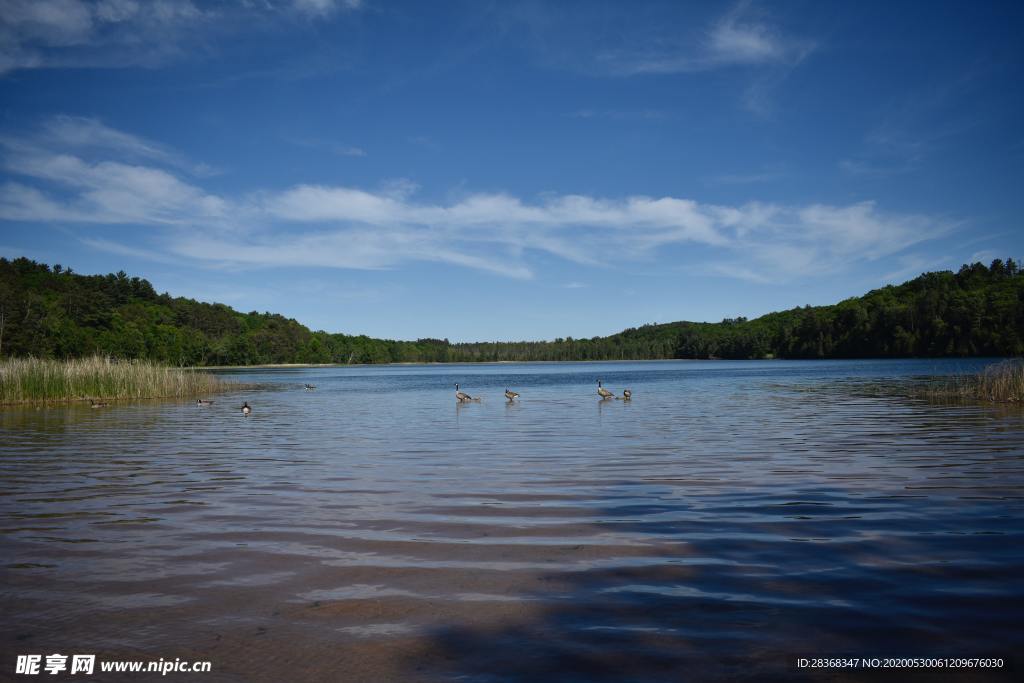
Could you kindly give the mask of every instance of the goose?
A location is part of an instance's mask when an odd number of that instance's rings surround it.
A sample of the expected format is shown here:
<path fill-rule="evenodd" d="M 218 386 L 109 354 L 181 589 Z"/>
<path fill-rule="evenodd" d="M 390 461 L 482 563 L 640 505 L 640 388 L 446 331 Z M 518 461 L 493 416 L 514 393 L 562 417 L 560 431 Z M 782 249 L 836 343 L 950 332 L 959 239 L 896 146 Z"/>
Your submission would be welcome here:
<path fill-rule="evenodd" d="M 510 390 L 506 388 L 504 396 L 511 402 L 518 398 L 519 398 L 520 394 L 516 392 Z"/>
<path fill-rule="evenodd" d="M 602 399 L 606 399 L 611 398 L 615 396 L 613 393 L 606 389 L 602 385 L 602 381 L 598 378 L 597 383 L 598 387 L 597 392 Z"/>
<path fill-rule="evenodd" d="M 306 383 L 305 385 L 304 383 L 304 388 L 309 391 L 315 390 L 317 388 L 316 385 L 314 385 Z"/>
<path fill-rule="evenodd" d="M 202 407 L 206 407 L 211 406 L 214 402 L 213 400 L 197 399 L 196 405 Z"/>
<path fill-rule="evenodd" d="M 91 398 L 91 408 L 96 409 L 106 407 L 109 405 L 107 402 L 101 401 L 97 401 Z"/>
<path fill-rule="evenodd" d="M 249 416 L 251 413 L 251 408 L 246 401 L 241 408 L 241 413 L 242 411 L 243 416 Z"/>
<path fill-rule="evenodd" d="M 458 402 L 474 401 L 478 399 L 471 396 L 459 390 L 459 385 L 457 382 L 455 385 L 455 395 Z"/>

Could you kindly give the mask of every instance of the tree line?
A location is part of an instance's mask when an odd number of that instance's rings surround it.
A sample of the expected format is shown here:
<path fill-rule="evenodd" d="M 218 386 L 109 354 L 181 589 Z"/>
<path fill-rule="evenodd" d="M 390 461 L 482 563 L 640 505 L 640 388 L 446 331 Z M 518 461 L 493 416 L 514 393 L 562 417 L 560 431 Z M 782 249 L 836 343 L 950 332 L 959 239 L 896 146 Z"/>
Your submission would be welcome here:
<path fill-rule="evenodd" d="M 888 286 L 833 305 L 800 307 L 751 319 L 737 318 L 715 323 L 683 322 L 645 325 L 607 336 L 584 339 L 562 338 L 551 341 L 450 343 L 447 339 L 390 340 L 310 330 L 293 319 L 267 312 L 242 313 L 227 306 L 157 293 L 147 280 L 125 274 L 81 275 L 59 265 L 51 266 L 24 258 L 0 259 L 0 357 L 74 358 L 99 354 L 124 359 L 146 359 L 191 366 L 287 363 L 341 363 L 633 360 L 682 358 L 709 359 L 901 357 L 927 356 L 1024 355 L 1024 273 L 1013 259 L 963 265 L 958 271 L 929 272 L 899 286 Z"/>

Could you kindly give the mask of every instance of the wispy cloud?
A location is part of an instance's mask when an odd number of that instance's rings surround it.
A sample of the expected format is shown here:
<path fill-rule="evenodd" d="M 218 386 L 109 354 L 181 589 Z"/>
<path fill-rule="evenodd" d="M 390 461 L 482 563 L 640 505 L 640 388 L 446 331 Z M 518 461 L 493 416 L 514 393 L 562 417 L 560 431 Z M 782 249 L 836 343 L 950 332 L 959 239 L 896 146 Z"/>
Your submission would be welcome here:
<path fill-rule="evenodd" d="M 29 185 L 22 181 L 9 181 L 0 186 L 0 214 L 12 220 L 39 220 L 122 224 L 131 223 L 160 224 L 182 224 L 192 220 L 215 221 L 224 216 L 226 202 L 179 177 L 176 172 L 191 165 L 172 151 L 138 137 L 109 128 L 95 120 L 69 117 L 57 117 L 46 122 L 36 135 L 0 136 L 0 148 L 5 152 L 1 164 L 10 174 L 35 181 L 37 185 Z M 162 162 L 164 168 L 152 165 Z"/>
<path fill-rule="evenodd" d="M 71 68 L 98 67 L 153 66 L 194 54 L 202 36 L 209 32 L 230 31 L 241 23 L 284 13 L 310 18 L 326 18 L 340 11 L 358 9 L 362 3 L 358 0 L 313 0 L 247 1 L 236 4 L 201 5 L 189 0 L 0 0 L 0 75 L 21 69 L 57 67 Z"/>
<path fill-rule="evenodd" d="M 768 166 L 761 170 L 743 173 L 726 173 L 710 176 L 706 182 L 711 185 L 740 185 L 766 183 L 778 180 L 785 177 L 787 173 L 783 166 Z"/>
<path fill-rule="evenodd" d="M 170 264 L 180 264 L 183 259 L 170 256 L 160 251 L 135 247 L 111 240 L 99 238 L 84 238 L 79 240 L 86 246 L 96 250 L 151 261 Z"/>
<path fill-rule="evenodd" d="M 581 109 L 566 114 L 568 118 L 587 119 L 634 120 L 663 120 L 669 118 L 669 114 L 663 110 L 655 109 L 627 110 L 592 109 Z"/>
<path fill-rule="evenodd" d="M 677 45 L 659 45 L 655 49 L 623 50 L 604 54 L 602 58 L 615 75 L 691 73 L 736 66 L 795 65 L 804 59 L 815 47 L 813 41 L 786 35 L 749 2 L 743 0 L 710 26 L 701 40 Z"/>
<path fill-rule="evenodd" d="M 416 146 L 433 151 L 437 151 L 441 149 L 441 144 L 429 136 L 421 135 L 417 135 L 408 137 L 409 143 Z"/>
<path fill-rule="evenodd" d="M 888 272 L 881 276 L 880 280 L 886 283 L 899 284 L 910 278 L 915 277 L 925 272 L 933 271 L 951 265 L 949 256 L 931 257 L 918 254 L 905 254 L 897 258 L 898 267 L 894 270 Z"/>
<path fill-rule="evenodd" d="M 985 74 L 977 69 L 967 70 L 958 77 L 930 87 L 920 88 L 890 101 L 864 136 L 861 149 L 838 162 L 839 169 L 851 175 L 884 177 L 909 173 L 919 170 L 951 139 L 967 134 L 984 122 L 985 116 L 979 107 L 972 107 L 965 111 L 960 107 L 964 101 L 969 101 Z"/>
<path fill-rule="evenodd" d="M 351 10 L 360 8 L 363 5 L 362 0 L 292 0 L 292 6 L 298 11 L 313 16 L 324 17 L 341 10 Z"/>
<path fill-rule="evenodd" d="M 919 164 L 916 159 L 893 159 L 886 161 L 877 160 L 869 161 L 861 158 L 841 159 L 838 165 L 841 171 L 851 175 L 860 176 L 885 176 L 898 175 L 910 172 L 918 168 Z"/>
<path fill-rule="evenodd" d="M 332 150 L 336 155 L 354 157 L 364 157 L 367 155 L 365 150 L 359 147 L 353 146 L 346 146 L 340 145 L 333 148 Z"/>
<path fill-rule="evenodd" d="M 743 280 L 759 284 L 770 284 L 773 280 L 764 274 L 755 270 L 737 263 L 723 263 L 719 262 L 696 268 L 695 271 L 701 274 L 726 277 L 726 278 Z"/>
<path fill-rule="evenodd" d="M 65 119 L 23 139 L 0 138 L 4 169 L 18 178 L 0 186 L 0 220 L 27 223 L 135 224 L 158 227 L 146 248 L 89 238 L 94 248 L 141 256 L 151 253 L 223 267 L 319 266 L 352 269 L 387 269 L 414 262 L 434 262 L 516 278 L 533 277 L 539 253 L 598 268 L 621 267 L 631 262 L 657 263 L 659 252 L 670 246 L 698 249 L 709 273 L 761 282 L 834 274 L 860 262 L 880 260 L 951 230 L 951 223 L 926 216 L 883 212 L 872 201 L 849 205 L 753 203 L 731 206 L 703 203 L 689 198 L 638 196 L 612 198 L 575 194 L 548 194 L 532 200 L 505 193 L 464 193 L 446 202 L 418 201 L 418 186 L 407 180 L 395 180 L 375 190 L 347 186 L 307 184 L 222 195 L 202 188 L 201 180 L 184 180 L 169 161 L 179 158 L 172 152 L 110 129 L 101 155 L 89 157 L 74 143 L 83 133 L 68 128 L 94 129 L 96 121 Z M 148 156 L 148 163 L 126 161 L 131 156 Z"/>
<path fill-rule="evenodd" d="M 215 17 L 215 12 L 200 9 L 190 0 L 155 0 L 145 3 L 133 0 L 0 0 L 0 74 L 20 69 L 56 66 L 74 67 L 127 64 L 137 65 L 157 62 L 179 52 L 179 41 L 188 36 L 188 30 Z"/>
<path fill-rule="evenodd" d="M 114 129 L 93 118 L 65 116 L 54 116 L 42 122 L 42 133 L 51 145 L 70 151 L 83 152 L 98 151 L 108 154 L 116 154 L 124 159 L 136 161 L 149 161 L 169 165 L 197 176 L 217 175 L 217 171 L 208 165 L 192 163 L 182 155 L 160 143 Z"/>
<path fill-rule="evenodd" d="M 973 253 L 966 261 L 967 264 L 978 262 L 988 264 L 994 259 L 999 258 L 1000 254 L 994 250 L 981 250 Z"/>
<path fill-rule="evenodd" d="M 367 156 L 367 152 L 361 147 L 349 144 L 336 142 L 329 140 L 309 138 L 294 138 L 288 137 L 287 141 L 298 146 L 306 148 L 325 151 L 336 156 L 359 157 L 363 157 Z"/>

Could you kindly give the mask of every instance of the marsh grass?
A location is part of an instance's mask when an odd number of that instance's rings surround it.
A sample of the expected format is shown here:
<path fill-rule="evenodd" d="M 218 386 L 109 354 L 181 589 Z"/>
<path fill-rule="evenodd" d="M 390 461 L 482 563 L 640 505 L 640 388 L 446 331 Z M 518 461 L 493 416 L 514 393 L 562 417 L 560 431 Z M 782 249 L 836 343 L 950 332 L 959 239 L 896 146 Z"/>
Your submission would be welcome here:
<path fill-rule="evenodd" d="M 61 361 L 31 358 L 8 359 L 0 361 L 0 403 L 17 403 L 41 401 L 57 401 L 137 399 L 204 396 L 242 387 L 242 385 L 222 380 L 207 372 L 183 368 L 176 368 L 148 361 L 117 361 L 103 356 Z"/>
<path fill-rule="evenodd" d="M 1005 403 L 1024 403 L 1024 359 L 1015 359 L 993 364 L 976 374 L 955 376 L 930 383 L 915 389 L 915 395 L 932 401 L 949 402 L 982 401 Z"/>

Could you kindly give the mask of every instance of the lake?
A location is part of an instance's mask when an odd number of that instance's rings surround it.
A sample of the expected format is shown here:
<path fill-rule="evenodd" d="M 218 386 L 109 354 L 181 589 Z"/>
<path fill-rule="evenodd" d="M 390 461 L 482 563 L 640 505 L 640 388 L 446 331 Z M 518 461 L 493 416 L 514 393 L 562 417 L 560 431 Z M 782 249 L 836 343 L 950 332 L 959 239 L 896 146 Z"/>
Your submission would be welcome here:
<path fill-rule="evenodd" d="M 1024 411 L 1017 407 L 932 405 L 887 390 L 915 377 L 974 371 L 991 361 L 973 360 L 581 363 L 405 366 L 240 370 L 221 374 L 267 387 L 218 397 L 208 409 L 183 400 L 0 410 L 0 521 L 3 557 L 0 638 L 5 676 L 11 674 L 17 654 L 96 653 L 101 660 L 209 660 L 212 673 L 171 675 L 161 680 L 288 681 L 322 680 L 610 681 L 778 679 L 877 680 L 877 672 L 797 669 L 799 657 L 1002 657 L 1004 669 L 944 671 L 941 680 L 1009 680 L 1021 671 L 1012 658 L 1024 643 Z M 612 390 L 633 389 L 632 401 L 597 399 L 596 379 Z M 453 383 L 483 401 L 456 405 Z M 523 396 L 511 405 L 501 395 L 507 386 Z M 238 410 L 244 400 L 254 407 L 247 419 Z"/>

